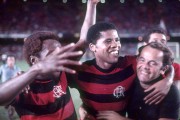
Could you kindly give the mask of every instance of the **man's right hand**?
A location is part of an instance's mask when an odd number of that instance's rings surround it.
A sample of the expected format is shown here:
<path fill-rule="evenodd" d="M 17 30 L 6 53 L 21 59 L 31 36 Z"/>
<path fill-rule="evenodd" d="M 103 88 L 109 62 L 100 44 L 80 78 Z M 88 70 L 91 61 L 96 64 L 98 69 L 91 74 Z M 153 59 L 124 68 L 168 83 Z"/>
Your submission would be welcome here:
<path fill-rule="evenodd" d="M 39 73 L 42 74 L 50 73 L 55 72 L 65 71 L 65 72 L 73 74 L 77 72 L 73 69 L 66 67 L 69 65 L 81 65 L 81 62 L 69 59 L 72 57 L 74 57 L 82 55 L 84 53 L 81 51 L 73 51 L 69 50 L 72 49 L 75 45 L 76 44 L 72 43 L 70 44 L 69 44 L 60 48 L 58 47 L 50 54 L 43 60 L 40 61 L 32 66 L 34 69 L 38 70 Z"/>
<path fill-rule="evenodd" d="M 92 3 L 96 4 L 101 1 L 99 0 L 90 0 L 88 1 L 92 1 Z"/>

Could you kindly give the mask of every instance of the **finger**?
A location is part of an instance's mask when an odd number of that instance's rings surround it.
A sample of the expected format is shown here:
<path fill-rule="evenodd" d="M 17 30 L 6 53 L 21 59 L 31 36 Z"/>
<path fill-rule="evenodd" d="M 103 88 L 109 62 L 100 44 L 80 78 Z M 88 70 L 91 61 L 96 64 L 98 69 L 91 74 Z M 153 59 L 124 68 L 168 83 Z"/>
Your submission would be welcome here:
<path fill-rule="evenodd" d="M 143 92 L 149 92 L 154 90 L 155 89 L 153 85 L 151 86 L 147 89 Z"/>
<path fill-rule="evenodd" d="M 148 100 L 149 99 L 153 96 L 158 93 L 158 92 L 154 90 L 155 91 L 153 91 L 146 96 L 145 96 L 144 100 Z"/>
<path fill-rule="evenodd" d="M 150 105 L 157 102 L 161 97 L 162 96 L 157 96 L 156 98 L 151 100 L 150 102 L 149 100 L 149 105 Z"/>
<path fill-rule="evenodd" d="M 163 97 L 162 97 L 155 103 L 156 105 L 160 103 L 165 97 L 164 95 Z"/>
<path fill-rule="evenodd" d="M 145 101 L 146 104 L 151 102 L 159 96 L 161 96 L 160 93 L 157 93 L 153 95 L 147 99 Z"/>
<path fill-rule="evenodd" d="M 81 51 L 76 51 L 74 52 L 66 52 L 62 54 L 57 54 L 59 55 L 59 59 L 72 57 L 76 57 L 82 55 L 84 53 Z"/>
<path fill-rule="evenodd" d="M 57 63 L 57 66 L 70 65 L 78 65 L 76 66 L 82 65 L 82 62 L 78 61 L 71 60 L 65 59 L 66 60 L 62 60 Z"/>
<path fill-rule="evenodd" d="M 60 47 L 61 48 L 57 47 L 50 55 L 52 55 L 61 54 L 67 51 L 74 46 L 76 45 L 74 43 L 70 43 L 70 44 Z"/>
<path fill-rule="evenodd" d="M 29 92 L 29 91 L 26 87 L 25 92 L 27 95 Z"/>
<path fill-rule="evenodd" d="M 71 74 L 75 74 L 77 72 L 75 70 L 62 66 L 60 67 L 58 67 L 60 68 L 55 70 L 60 72 L 61 71 L 63 71 Z"/>
<path fill-rule="evenodd" d="M 63 53 L 63 52 L 71 50 L 72 50 L 74 49 L 71 49 L 75 47 L 75 43 L 71 43 L 67 45 L 66 45 L 62 47 L 61 47 L 59 52 Z"/>
<path fill-rule="evenodd" d="M 30 86 L 28 84 L 27 89 L 28 90 L 30 90 Z"/>

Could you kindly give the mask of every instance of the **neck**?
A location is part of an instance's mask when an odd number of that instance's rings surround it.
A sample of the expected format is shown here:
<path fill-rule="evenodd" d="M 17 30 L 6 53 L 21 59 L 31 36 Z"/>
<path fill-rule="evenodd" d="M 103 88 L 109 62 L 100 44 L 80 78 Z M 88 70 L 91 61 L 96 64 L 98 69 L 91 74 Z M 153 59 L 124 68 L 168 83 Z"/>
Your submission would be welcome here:
<path fill-rule="evenodd" d="M 96 59 L 96 65 L 102 69 L 108 69 L 112 67 L 114 65 L 106 62 L 104 62 L 100 61 Z"/>
<path fill-rule="evenodd" d="M 143 84 L 145 83 L 140 83 L 141 87 L 145 89 L 147 89 L 152 85 Z"/>

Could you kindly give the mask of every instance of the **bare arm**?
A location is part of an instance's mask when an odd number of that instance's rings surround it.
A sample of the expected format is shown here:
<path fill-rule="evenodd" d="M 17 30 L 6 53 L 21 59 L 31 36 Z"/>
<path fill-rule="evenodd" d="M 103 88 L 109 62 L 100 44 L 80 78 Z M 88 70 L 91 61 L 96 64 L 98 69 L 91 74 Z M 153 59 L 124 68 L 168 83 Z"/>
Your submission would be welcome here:
<path fill-rule="evenodd" d="M 33 67 L 30 69 L 25 73 L 17 77 L 12 78 L 12 79 L 7 81 L 7 82 L 2 83 L 0 86 L 0 105 L 6 105 L 10 103 L 14 98 L 15 96 L 19 94 L 24 87 L 30 83 L 31 83 L 34 77 L 38 75 L 36 74 L 40 71 L 39 70 Z"/>
<path fill-rule="evenodd" d="M 72 57 L 76 57 L 80 55 L 82 55 L 82 51 L 80 52 L 81 51 L 70 52 L 69 49 L 72 49 L 70 48 L 75 47 L 74 44 L 70 44 L 63 47 L 55 49 L 55 51 L 53 52 L 44 59 L 45 60 L 40 61 L 32 66 L 29 70 L 21 75 L 15 77 L 11 79 L 4 83 L 0 84 L 0 105 L 6 105 L 10 103 L 19 93 L 39 75 L 45 75 L 49 73 L 53 74 L 55 72 L 59 72 L 64 71 L 70 73 L 75 73 L 76 71 L 70 68 L 64 66 L 67 65 L 80 65 L 82 64 L 77 61 L 71 60 L 68 58 Z M 44 69 L 45 68 L 47 69 Z"/>
<path fill-rule="evenodd" d="M 100 1 L 98 0 L 88 0 L 87 4 L 87 8 L 85 17 L 81 30 L 80 34 L 80 38 L 76 45 L 78 47 L 75 49 L 81 49 L 79 50 L 85 51 L 87 44 L 86 38 L 88 30 L 94 23 L 95 25 L 96 19 L 96 9 L 97 3 Z"/>
<path fill-rule="evenodd" d="M 102 120 L 100 119 L 111 120 L 132 120 L 132 119 L 124 117 L 125 116 L 122 116 L 116 112 L 112 111 L 100 111 L 98 115 L 97 114 L 97 119 L 98 119 Z"/>
<path fill-rule="evenodd" d="M 98 119 L 102 120 L 100 119 L 109 120 L 132 120 L 132 119 L 124 117 L 125 116 L 122 116 L 116 112 L 114 111 L 99 111 L 97 115 L 96 119 Z M 93 119 L 95 119 L 94 117 L 87 113 L 87 112 L 83 106 L 81 105 L 79 109 L 79 112 L 80 120 Z"/>

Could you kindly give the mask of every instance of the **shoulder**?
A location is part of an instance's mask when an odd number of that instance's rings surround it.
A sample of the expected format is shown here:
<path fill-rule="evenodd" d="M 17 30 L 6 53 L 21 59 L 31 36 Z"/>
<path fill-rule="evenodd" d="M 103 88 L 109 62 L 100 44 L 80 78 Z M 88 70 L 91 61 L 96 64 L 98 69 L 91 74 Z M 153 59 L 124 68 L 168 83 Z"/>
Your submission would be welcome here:
<path fill-rule="evenodd" d="M 118 64 L 120 64 L 122 66 L 127 66 L 132 65 L 134 70 L 136 70 L 136 60 L 137 56 L 133 55 L 134 56 L 126 55 L 128 56 L 120 57 L 119 56 Z"/>
<path fill-rule="evenodd" d="M 175 62 L 174 61 L 173 66 L 176 68 L 180 68 L 180 64 L 179 64 Z"/>
<path fill-rule="evenodd" d="M 174 85 L 172 85 L 166 97 L 165 96 L 165 100 L 169 101 L 169 100 L 173 102 L 173 103 L 177 103 L 180 104 L 180 95 L 178 90 L 176 86 Z"/>
<path fill-rule="evenodd" d="M 133 62 L 136 61 L 136 57 L 138 56 L 132 55 L 134 56 L 127 55 L 125 56 L 121 57 L 123 56 L 119 57 L 119 60 L 124 60 Z"/>
<path fill-rule="evenodd" d="M 83 64 L 90 65 L 94 64 L 95 63 L 95 59 L 90 59 L 92 60 L 88 60 L 84 62 L 83 63 Z"/>
<path fill-rule="evenodd" d="M 177 119 L 179 114 L 180 98 L 178 91 L 179 90 L 175 87 L 177 86 L 172 85 L 169 92 L 162 102 L 160 106 L 160 118 L 168 118 Z"/>

